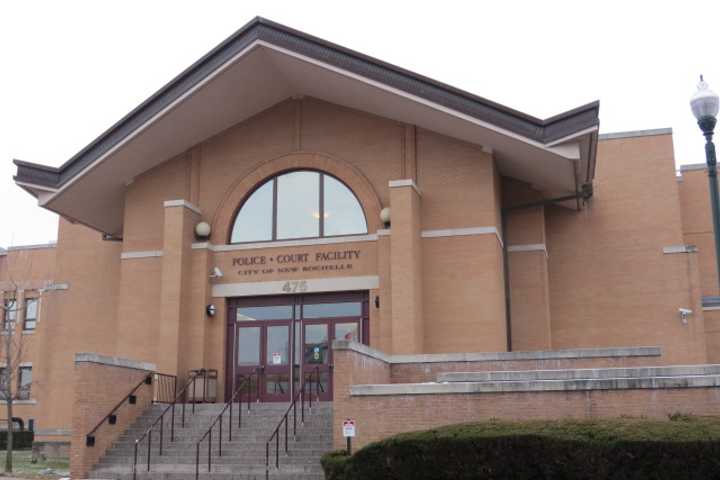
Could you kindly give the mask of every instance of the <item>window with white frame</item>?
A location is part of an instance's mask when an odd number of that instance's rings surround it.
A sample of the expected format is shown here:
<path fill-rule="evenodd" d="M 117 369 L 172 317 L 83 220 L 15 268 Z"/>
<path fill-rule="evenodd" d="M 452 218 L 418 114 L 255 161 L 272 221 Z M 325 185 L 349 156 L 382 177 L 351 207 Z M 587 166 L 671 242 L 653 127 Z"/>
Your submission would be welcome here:
<path fill-rule="evenodd" d="M 35 330 L 37 323 L 39 308 L 39 298 L 26 298 L 25 302 L 23 330 L 26 331 L 30 331 Z"/>
<path fill-rule="evenodd" d="M 18 393 L 17 398 L 20 400 L 29 400 L 31 397 L 32 371 L 32 366 L 21 366 L 18 371 Z"/>

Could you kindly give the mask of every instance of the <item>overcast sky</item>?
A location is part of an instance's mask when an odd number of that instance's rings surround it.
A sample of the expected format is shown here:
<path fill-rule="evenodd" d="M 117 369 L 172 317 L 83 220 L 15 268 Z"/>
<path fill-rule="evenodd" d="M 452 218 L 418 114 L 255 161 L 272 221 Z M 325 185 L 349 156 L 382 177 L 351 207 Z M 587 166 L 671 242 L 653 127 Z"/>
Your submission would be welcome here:
<path fill-rule="evenodd" d="M 56 240 L 57 216 L 38 208 L 34 199 L 12 183 L 13 158 L 58 166 L 206 52 L 255 16 L 259 15 L 466 90 L 543 119 L 594 100 L 600 99 L 601 132 L 673 127 L 676 164 L 704 162 L 703 140 L 687 105 L 701 72 L 713 88 L 720 91 L 720 55 L 717 38 L 720 25 L 720 2 L 605 1 L 540 2 L 486 1 L 382 2 L 256 1 L 71 1 L 36 2 L 24 0 L 0 2 L 0 246 L 50 242 Z"/>

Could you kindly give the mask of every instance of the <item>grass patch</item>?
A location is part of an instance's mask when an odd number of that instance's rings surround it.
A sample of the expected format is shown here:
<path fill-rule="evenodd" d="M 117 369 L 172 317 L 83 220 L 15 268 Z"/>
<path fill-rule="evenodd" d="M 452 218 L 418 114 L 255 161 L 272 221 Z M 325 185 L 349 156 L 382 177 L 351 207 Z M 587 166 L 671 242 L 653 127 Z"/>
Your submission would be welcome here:
<path fill-rule="evenodd" d="M 493 420 L 479 423 L 453 425 L 425 431 L 405 433 L 368 445 L 349 457 L 337 451 L 327 455 L 322 460 L 327 480 L 392 479 L 436 480 L 451 479 L 626 479 L 693 479 L 716 478 L 720 473 L 720 418 L 676 414 L 663 421 L 639 418 L 626 418 L 585 421 L 572 420 L 511 422 Z"/>
<path fill-rule="evenodd" d="M 13 451 L 13 472 L 7 475 L 8 477 L 31 478 L 42 478 L 53 479 L 69 476 L 69 460 L 67 457 L 61 458 L 48 458 L 44 461 L 40 459 L 35 463 L 32 463 L 32 452 L 28 450 Z M 4 470 L 6 451 L 0 451 L 0 476 Z M 47 473 L 48 468 L 55 473 Z"/>

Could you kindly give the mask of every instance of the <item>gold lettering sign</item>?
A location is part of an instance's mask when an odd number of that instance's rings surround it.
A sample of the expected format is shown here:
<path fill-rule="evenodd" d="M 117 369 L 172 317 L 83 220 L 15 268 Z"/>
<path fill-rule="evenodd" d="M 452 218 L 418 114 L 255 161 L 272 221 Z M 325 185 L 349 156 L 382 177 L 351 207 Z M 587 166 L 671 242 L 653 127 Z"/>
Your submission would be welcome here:
<path fill-rule="evenodd" d="M 352 270 L 354 261 L 360 260 L 361 250 L 329 250 L 312 254 L 308 253 L 282 253 L 270 255 L 255 255 L 232 257 L 232 267 L 239 267 L 238 275 L 247 276 L 278 273 L 282 274 L 308 272 L 347 270 Z"/>

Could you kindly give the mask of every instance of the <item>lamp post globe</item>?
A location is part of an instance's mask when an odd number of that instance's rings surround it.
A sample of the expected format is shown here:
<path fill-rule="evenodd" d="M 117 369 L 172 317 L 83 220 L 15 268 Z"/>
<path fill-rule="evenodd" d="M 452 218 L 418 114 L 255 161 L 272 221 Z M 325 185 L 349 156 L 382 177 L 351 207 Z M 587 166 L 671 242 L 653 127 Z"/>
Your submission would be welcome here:
<path fill-rule="evenodd" d="M 718 192 L 717 171 L 717 163 L 714 143 L 712 141 L 713 133 L 720 104 L 718 95 L 711 90 L 701 75 L 696 92 L 690 100 L 691 109 L 706 140 L 705 148 L 709 185 L 714 231 L 716 265 L 718 278 L 718 286 L 720 289 L 720 196 Z"/>

